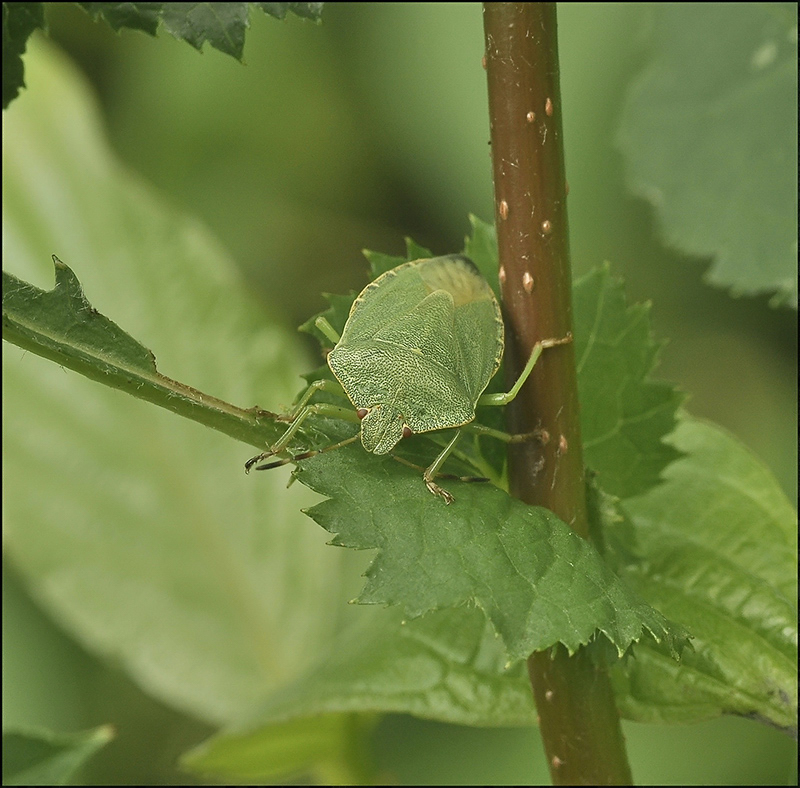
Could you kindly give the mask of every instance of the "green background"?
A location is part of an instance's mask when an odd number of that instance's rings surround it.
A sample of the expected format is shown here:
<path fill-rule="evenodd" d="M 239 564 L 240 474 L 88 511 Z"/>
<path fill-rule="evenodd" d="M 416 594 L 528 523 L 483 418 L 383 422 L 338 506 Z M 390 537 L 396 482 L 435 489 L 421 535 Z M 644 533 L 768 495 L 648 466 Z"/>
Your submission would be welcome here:
<path fill-rule="evenodd" d="M 367 280 L 363 246 L 400 254 L 407 234 L 439 254 L 461 249 L 469 211 L 490 220 L 493 216 L 480 7 L 476 4 L 332 4 L 325 9 L 321 26 L 291 18 L 282 23 L 253 12 L 243 65 L 209 48 L 201 55 L 162 32 L 156 40 L 130 30 L 117 35 L 71 6 L 47 8 L 51 35 L 87 74 L 101 101 L 113 146 L 124 161 L 176 205 L 203 219 L 237 261 L 255 289 L 291 326 L 324 306 L 319 292 L 360 289 Z M 576 276 L 607 259 L 626 279 L 629 300 L 653 300 L 652 317 L 658 336 L 669 337 L 659 374 L 691 394 L 686 409 L 727 427 L 767 463 L 792 498 L 796 495 L 796 313 L 769 307 L 767 296 L 735 299 L 701 281 L 708 260 L 688 259 L 662 246 L 649 205 L 626 194 L 621 156 L 614 144 L 626 91 L 648 58 L 648 7 L 569 4 L 559 8 L 561 67 L 573 264 Z M 175 756 L 210 733 L 206 727 L 151 700 L 113 668 L 99 665 L 38 611 L 10 570 L 4 580 L 4 716 L 66 730 L 112 721 L 120 736 L 93 764 L 93 779 L 136 782 L 182 780 L 172 769 Z M 624 725 L 637 782 L 759 784 L 791 782 L 795 747 L 781 734 L 741 719 L 729 719 L 689 726 Z M 531 783 L 548 779 L 535 731 L 469 729 L 395 716 L 382 721 L 373 739 L 377 765 L 400 783 Z"/>

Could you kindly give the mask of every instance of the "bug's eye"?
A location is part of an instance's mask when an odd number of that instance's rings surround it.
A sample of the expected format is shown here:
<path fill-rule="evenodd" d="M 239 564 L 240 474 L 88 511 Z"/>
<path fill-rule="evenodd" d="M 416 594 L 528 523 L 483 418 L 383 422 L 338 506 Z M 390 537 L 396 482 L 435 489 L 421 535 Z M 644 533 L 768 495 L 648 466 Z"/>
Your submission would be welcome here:
<path fill-rule="evenodd" d="M 412 435 L 413 435 L 413 431 L 406 425 L 404 425 L 403 428 L 402 436 L 403 438 L 407 438 Z"/>
<path fill-rule="evenodd" d="M 368 415 L 368 409 L 364 408 L 359 408 L 356 412 L 359 419 L 362 420 Z"/>

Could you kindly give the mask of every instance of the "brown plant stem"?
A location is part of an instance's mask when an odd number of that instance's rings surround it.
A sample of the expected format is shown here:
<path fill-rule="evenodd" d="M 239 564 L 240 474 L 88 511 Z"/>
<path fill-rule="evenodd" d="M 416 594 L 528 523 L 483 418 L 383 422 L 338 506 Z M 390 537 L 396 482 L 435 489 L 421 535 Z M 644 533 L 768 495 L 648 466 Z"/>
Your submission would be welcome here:
<path fill-rule="evenodd" d="M 484 26 L 501 288 L 506 322 L 506 370 L 511 380 L 519 374 L 537 340 L 565 337 L 572 330 L 571 279 L 568 238 L 561 99 L 559 85 L 555 3 L 484 3 Z M 540 729 L 554 784 L 628 784 L 632 783 L 617 711 L 607 674 L 583 649 L 570 658 L 562 648 L 532 655 L 527 664 L 540 720 Z M 510 492 L 528 503 L 548 507 L 585 539 L 588 535 L 584 469 L 581 446 L 574 344 L 546 349 L 525 386 L 507 412 L 511 432 L 530 432 L 541 425 L 551 436 L 544 448 L 533 443 L 510 446 L 509 458 Z"/>

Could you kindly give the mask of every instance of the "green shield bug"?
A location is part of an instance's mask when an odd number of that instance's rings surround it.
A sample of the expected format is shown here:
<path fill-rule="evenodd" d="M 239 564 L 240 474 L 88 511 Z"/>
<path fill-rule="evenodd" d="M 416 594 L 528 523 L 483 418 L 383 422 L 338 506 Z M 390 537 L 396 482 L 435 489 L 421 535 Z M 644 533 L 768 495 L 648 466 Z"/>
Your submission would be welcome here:
<path fill-rule="evenodd" d="M 355 299 L 340 337 L 324 317 L 317 318 L 316 325 L 335 345 L 326 358 L 335 380 L 315 380 L 284 419 L 291 424 L 272 449 L 249 460 L 244 468 L 262 470 L 307 458 L 354 442 L 359 435 L 328 447 L 261 465 L 255 464 L 284 451 L 306 418 L 314 414 L 360 422 L 360 436 L 364 449 L 377 455 L 389 454 L 404 436 L 454 428 L 457 432 L 422 475 L 427 488 L 450 504 L 454 497 L 434 482 L 441 469 L 464 429 L 512 443 L 530 439 L 540 434 L 512 435 L 475 423 L 476 406 L 503 406 L 513 400 L 528 377 L 543 349 L 571 341 L 571 336 L 537 342 L 522 374 L 507 393 L 484 394 L 486 387 L 499 368 L 504 350 L 504 328 L 499 305 L 492 290 L 471 260 L 458 254 L 406 262 L 374 279 Z M 348 399 L 352 407 L 340 407 L 327 403 L 307 404 L 315 392 L 321 390 L 336 393 Z M 466 480 L 479 480 L 474 477 L 454 477 Z"/>

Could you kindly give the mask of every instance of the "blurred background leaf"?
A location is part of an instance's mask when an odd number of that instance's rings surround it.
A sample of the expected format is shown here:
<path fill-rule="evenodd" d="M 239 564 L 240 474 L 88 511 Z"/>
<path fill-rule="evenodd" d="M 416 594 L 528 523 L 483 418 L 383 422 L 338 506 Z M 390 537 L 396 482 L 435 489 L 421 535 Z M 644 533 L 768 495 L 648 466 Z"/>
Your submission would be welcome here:
<path fill-rule="evenodd" d="M 358 612 L 348 607 L 364 557 L 324 547 L 324 536 L 299 510 L 317 498 L 300 486 L 284 491 L 287 473 L 247 480 L 242 470 L 249 448 L 82 378 L 32 354 L 4 344 L 4 405 L 13 416 L 4 426 L 4 546 L 40 603 L 88 648 L 116 663 L 153 697 L 209 724 L 228 722 L 305 668 L 323 643 Z M 55 250 L 79 264 L 85 289 L 96 305 L 130 327 L 158 351 L 160 365 L 175 377 L 234 402 L 291 402 L 304 356 L 297 339 L 245 294 L 227 258 L 197 222 L 171 210 L 115 162 L 105 146 L 93 103 L 66 60 L 40 42 L 32 42 L 26 67 L 30 88 L 9 111 L 4 131 L 4 262 L 25 280 L 43 284 L 53 276 L 47 250 Z M 19 710 L 11 707 L 5 722 L 14 723 Z"/>
<path fill-rule="evenodd" d="M 731 290 L 732 295 L 774 293 L 774 302 L 797 305 L 797 4 L 747 3 L 732 5 L 691 3 L 654 6 L 648 62 L 629 90 L 622 116 L 619 140 L 631 189 L 652 204 L 666 243 L 686 254 L 713 259 L 706 281 Z"/>
<path fill-rule="evenodd" d="M 678 664 L 665 652 L 645 642 L 637 651 L 637 658 L 620 665 L 614 672 L 621 713 L 639 720 L 680 722 L 711 717 L 722 711 L 756 719 L 783 729 L 797 738 L 797 513 L 766 468 L 738 442 L 716 426 L 684 418 L 667 441 L 685 454 L 664 471 L 664 483 L 621 503 L 635 529 L 627 547 L 643 557 L 619 568 L 622 576 L 660 611 L 686 626 L 695 638 Z"/>
<path fill-rule="evenodd" d="M 3 730 L 3 756 L 2 779 L 3 785 L 66 785 L 84 763 L 113 737 L 113 730 L 109 725 L 92 730 L 70 735 L 60 734 L 38 730 Z"/>
<path fill-rule="evenodd" d="M 155 39 L 127 30 L 116 36 L 69 5 L 47 8 L 51 33 L 83 67 L 100 93 L 115 149 L 141 174 L 208 224 L 239 263 L 249 281 L 295 326 L 325 306 L 320 293 L 358 291 L 367 283 L 367 267 L 360 252 L 363 247 L 403 254 L 402 238 L 409 235 L 438 255 L 460 249 L 469 228 L 467 214 L 493 218 L 481 14 L 474 4 L 364 5 L 330 4 L 320 27 L 289 16 L 283 24 L 253 13 L 243 67 L 213 51 L 202 57 L 165 34 Z M 628 195 L 615 141 L 626 92 L 650 57 L 652 10 L 642 5 L 565 4 L 558 9 L 573 268 L 576 278 L 607 259 L 625 279 L 629 301 L 657 300 L 652 317 L 657 336 L 671 338 L 662 355 L 661 375 L 691 394 L 688 411 L 726 426 L 765 459 L 792 498 L 796 493 L 796 316 L 787 309 L 769 309 L 767 296 L 737 299 L 702 285 L 702 265 L 660 244 L 649 206 Z"/>
<path fill-rule="evenodd" d="M 319 292 L 358 290 L 367 282 L 363 246 L 403 254 L 402 237 L 411 235 L 438 254 L 461 249 L 469 211 L 488 219 L 493 216 L 480 10 L 476 4 L 330 4 L 321 27 L 290 17 L 282 25 L 254 13 L 245 48 L 245 67 L 213 50 L 201 57 L 182 42 L 125 31 L 118 36 L 69 5 L 48 6 L 50 31 L 88 75 L 101 98 L 115 150 L 175 203 L 202 218 L 231 252 L 250 286 L 284 325 L 298 324 L 325 306 Z M 766 461 L 792 498 L 796 489 L 796 321 L 792 312 L 768 308 L 766 297 L 736 300 L 701 284 L 701 265 L 661 246 L 647 205 L 627 195 L 615 139 L 625 92 L 649 59 L 649 8 L 636 5 L 564 5 L 558 9 L 573 258 L 576 276 L 607 258 L 626 279 L 629 301 L 654 300 L 655 335 L 673 338 L 663 353 L 661 374 L 692 394 L 687 410 L 725 425 Z M 148 699 L 115 670 L 99 666 L 38 613 L 20 590 L 24 620 L 11 643 L 21 675 L 45 700 L 40 725 L 58 712 L 66 725 L 88 727 L 115 716 L 125 721 L 118 739 L 97 756 L 106 778 L 164 782 L 168 760 L 209 728 Z M 779 732 L 741 720 L 730 719 L 683 727 L 625 725 L 634 772 L 640 782 L 785 783 L 795 748 Z M 484 731 L 393 716 L 377 727 L 374 750 L 377 764 L 401 782 L 532 783 L 548 779 L 545 763 L 531 763 L 534 731 Z M 189 466 L 213 455 L 216 478 L 195 467 L 203 486 L 218 484 L 238 498 L 240 451 L 222 436 L 204 437 L 212 443 L 192 453 Z M 57 468 L 66 460 L 40 453 L 60 419 L 32 433 L 39 456 Z M 285 401 L 265 381 L 247 404 L 278 405 Z M 30 482 L 45 499 L 55 472 L 42 474 L 41 465 L 30 471 Z M 154 347 L 165 374 L 184 374 L 184 367 Z M 48 96 L 57 115 L 71 112 L 55 91 Z M 32 198 L 46 209 L 52 198 L 47 184 Z M 47 237 L 36 254 L 48 262 L 53 238 Z M 103 308 L 105 287 L 86 292 Z M 312 538 L 315 530 L 300 518 L 296 528 Z M 75 232 L 66 217 L 59 243 Z M 64 678 L 46 693 L 41 687 L 56 675 Z M 33 283 L 48 288 L 52 281 L 42 272 Z M 133 313 L 125 324 L 131 330 L 143 324 Z M 114 300 L 115 320 L 129 314 Z M 60 649 L 74 656 L 52 664 Z M 36 642 L 54 643 L 53 650 L 39 651 Z"/>

